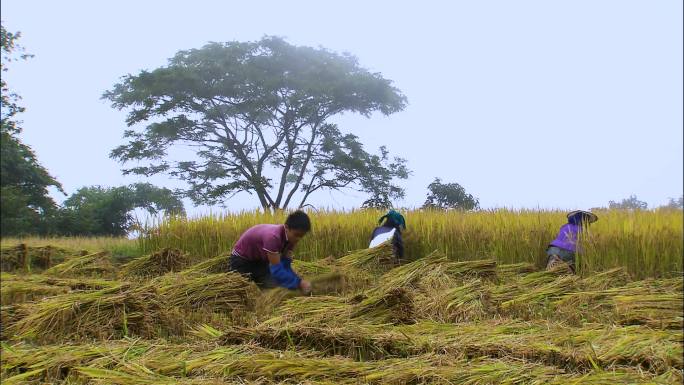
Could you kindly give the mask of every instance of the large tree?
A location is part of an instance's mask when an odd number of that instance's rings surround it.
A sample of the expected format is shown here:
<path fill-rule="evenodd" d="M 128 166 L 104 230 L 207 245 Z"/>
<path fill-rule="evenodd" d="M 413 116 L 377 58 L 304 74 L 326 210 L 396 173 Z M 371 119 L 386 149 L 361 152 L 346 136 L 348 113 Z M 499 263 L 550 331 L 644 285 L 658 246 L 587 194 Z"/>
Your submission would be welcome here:
<path fill-rule="evenodd" d="M 163 173 L 185 180 L 189 187 L 182 192 L 198 204 L 217 204 L 240 192 L 255 194 L 263 208 L 271 210 L 304 205 L 312 193 L 325 189 L 353 188 L 371 195 L 365 205 L 383 205 L 405 193 L 394 181 L 408 176 L 405 159 L 390 156 L 384 146 L 377 155 L 367 152 L 356 136 L 343 133 L 330 119 L 343 113 L 358 113 L 367 117 L 376 112 L 388 115 L 406 108 L 406 98 L 390 81 L 359 66 L 355 57 L 326 50 L 292 45 L 277 37 L 265 37 L 257 42 L 211 43 L 199 49 L 180 51 L 163 67 L 126 76 L 103 96 L 116 108 L 128 110 L 127 124 L 137 129 L 124 132 L 128 143 L 114 149 L 110 155 L 124 164 L 136 163 L 123 172 L 144 175 Z M 170 159 L 183 156 L 176 152 L 169 157 L 173 147 L 191 148 L 193 154 L 178 162 Z"/>
<path fill-rule="evenodd" d="M 0 187 L 1 235 L 8 235 L 47 233 L 49 225 L 45 222 L 56 208 L 56 204 L 48 193 L 48 187 L 53 186 L 63 193 L 62 186 L 38 161 L 32 149 L 21 141 L 18 136 L 21 132 L 20 122 L 16 116 L 25 109 L 18 104 L 20 97 L 12 91 L 3 76 L 0 80 L 2 93 L 1 98 L 0 129 Z M 8 32 L 4 26 L 0 26 L 0 41 L 2 49 L 1 71 L 6 73 L 8 63 L 20 59 L 25 59 L 31 56 L 22 52 L 23 48 L 16 43 L 21 34 Z"/>

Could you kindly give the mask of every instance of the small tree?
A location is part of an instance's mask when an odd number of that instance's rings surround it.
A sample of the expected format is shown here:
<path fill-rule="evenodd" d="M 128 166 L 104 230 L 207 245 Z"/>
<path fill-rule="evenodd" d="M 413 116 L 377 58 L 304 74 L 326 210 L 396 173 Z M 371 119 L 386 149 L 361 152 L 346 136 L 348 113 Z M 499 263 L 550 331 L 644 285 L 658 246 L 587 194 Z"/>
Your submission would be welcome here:
<path fill-rule="evenodd" d="M 660 208 L 669 209 L 684 209 L 684 196 L 681 196 L 681 197 L 677 199 L 673 198 L 669 198 L 669 200 L 667 204 L 660 207 Z"/>
<path fill-rule="evenodd" d="M 451 183 L 443 184 L 440 178 L 436 178 L 428 187 L 429 192 L 423 208 L 442 209 L 450 209 L 473 210 L 479 208 L 479 199 L 475 198 L 473 195 L 466 193 L 465 189 L 458 183 Z"/>
<path fill-rule="evenodd" d="M 134 185 L 109 188 L 97 186 L 85 187 L 81 188 L 64 202 L 64 206 L 60 211 L 57 219 L 59 232 L 66 235 L 99 235 L 122 236 L 127 234 L 133 224 L 132 211 L 137 208 L 143 208 L 153 215 L 162 211 L 167 213 L 184 214 L 183 204 L 169 189 L 156 187 L 146 183 L 139 183 Z"/>
<path fill-rule="evenodd" d="M 630 195 L 630 197 L 624 199 L 620 202 L 613 201 L 609 201 L 609 209 L 615 209 L 636 210 L 644 210 L 648 208 L 647 202 L 641 201 L 634 195 Z"/>

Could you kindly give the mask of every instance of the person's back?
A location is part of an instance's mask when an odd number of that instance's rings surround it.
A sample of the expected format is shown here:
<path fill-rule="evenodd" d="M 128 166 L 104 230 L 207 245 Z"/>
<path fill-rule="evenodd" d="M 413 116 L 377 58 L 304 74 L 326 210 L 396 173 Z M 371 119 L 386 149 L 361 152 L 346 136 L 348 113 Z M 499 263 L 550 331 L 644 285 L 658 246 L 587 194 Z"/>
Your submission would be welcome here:
<path fill-rule="evenodd" d="M 394 210 L 390 210 L 389 212 L 379 219 L 380 226 L 376 227 L 372 233 L 369 248 L 375 247 L 391 239 L 395 257 L 401 261 L 404 257 L 404 245 L 401 230 L 406 228 L 405 219 L 401 214 Z"/>

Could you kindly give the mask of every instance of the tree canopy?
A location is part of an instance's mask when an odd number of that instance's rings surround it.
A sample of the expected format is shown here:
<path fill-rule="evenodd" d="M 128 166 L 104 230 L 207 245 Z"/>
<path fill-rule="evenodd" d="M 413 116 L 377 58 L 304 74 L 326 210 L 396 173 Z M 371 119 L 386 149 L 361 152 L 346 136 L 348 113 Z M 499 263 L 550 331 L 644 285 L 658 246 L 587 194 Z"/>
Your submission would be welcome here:
<path fill-rule="evenodd" d="M 452 209 L 471 210 L 479 208 L 479 200 L 472 195 L 467 193 L 463 187 L 457 183 L 442 183 L 441 178 L 436 178 L 433 182 L 428 185 L 428 195 L 422 208 L 439 209 Z"/>
<path fill-rule="evenodd" d="M 318 48 L 294 46 L 279 37 L 267 37 L 255 42 L 210 43 L 199 49 L 179 51 L 164 67 L 127 76 L 103 95 L 115 108 L 128 110 L 126 123 L 136 129 L 124 131 L 129 142 L 114 149 L 110 155 L 124 164 L 135 163 L 122 171 L 126 174 L 150 175 L 164 173 L 187 182 L 188 188 L 181 192 L 198 204 L 221 204 L 240 191 L 255 194 L 264 209 L 284 209 L 292 205 L 303 206 L 315 191 L 351 188 L 368 193 L 367 206 L 387 205 L 390 200 L 402 197 L 405 191 L 394 180 L 407 178 L 409 173 L 404 159 L 391 156 L 384 146 L 377 154 L 367 152 L 356 136 L 343 131 L 330 119 L 343 113 L 357 113 L 367 117 L 376 112 L 387 115 L 404 110 L 407 98 L 382 75 L 362 68 L 355 57 Z M 193 153 L 180 160 L 171 160 L 179 154 L 168 155 L 177 148 L 191 148 Z"/>
<path fill-rule="evenodd" d="M 1 92 L 0 133 L 0 203 L 2 235 L 12 235 L 46 230 L 45 218 L 57 208 L 53 199 L 48 195 L 48 187 L 53 186 L 63 193 L 62 185 L 39 163 L 33 150 L 27 145 L 22 142 L 18 136 L 22 130 L 17 115 L 25 110 L 19 104 L 20 96 L 12 91 L 3 76 L 0 80 Z M 26 59 L 32 55 L 23 53 L 23 48 L 16 43 L 21 34 L 8 32 L 5 27 L 0 25 L 0 41 L 2 50 L 1 71 L 6 72 L 11 61 Z"/>

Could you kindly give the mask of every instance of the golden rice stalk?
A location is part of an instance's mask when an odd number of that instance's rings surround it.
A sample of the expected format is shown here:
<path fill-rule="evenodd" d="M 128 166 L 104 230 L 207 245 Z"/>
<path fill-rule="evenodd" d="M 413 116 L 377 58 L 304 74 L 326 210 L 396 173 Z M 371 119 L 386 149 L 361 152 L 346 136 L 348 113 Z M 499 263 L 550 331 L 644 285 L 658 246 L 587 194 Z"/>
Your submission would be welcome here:
<path fill-rule="evenodd" d="M 532 263 L 526 262 L 520 262 L 522 263 L 504 264 L 499 264 L 496 269 L 497 275 L 500 279 L 503 278 L 522 274 L 531 273 L 537 271 L 536 267 Z"/>
<path fill-rule="evenodd" d="M 349 253 L 336 261 L 338 265 L 345 267 L 352 267 L 376 273 L 381 273 L 393 268 L 398 264 L 397 258 L 394 254 L 393 247 L 390 241 L 387 241 L 375 247 L 357 250 Z"/>
<path fill-rule="evenodd" d="M 186 269 L 181 271 L 182 274 L 211 274 L 224 273 L 229 271 L 229 255 L 224 254 L 206 260 L 202 262 L 192 265 Z"/>
<path fill-rule="evenodd" d="M 189 257 L 180 250 L 171 248 L 165 248 L 154 253 L 141 257 L 135 259 L 122 266 L 120 275 L 124 277 L 137 278 L 147 278 L 160 276 L 169 272 L 178 272 L 187 267 L 190 263 Z"/>
<path fill-rule="evenodd" d="M 313 262 L 294 259 L 292 263 L 292 267 L 295 272 L 299 275 L 304 277 L 317 276 L 328 274 L 333 272 L 333 266 L 330 264 L 325 262 L 325 260 L 321 260 Z"/>
<path fill-rule="evenodd" d="M 61 277 L 80 277 L 84 276 L 93 277 L 109 277 L 115 275 L 115 269 L 111 261 L 109 253 L 104 251 L 81 256 L 75 256 L 68 259 L 62 263 L 52 267 L 44 272 L 47 275 Z"/>

